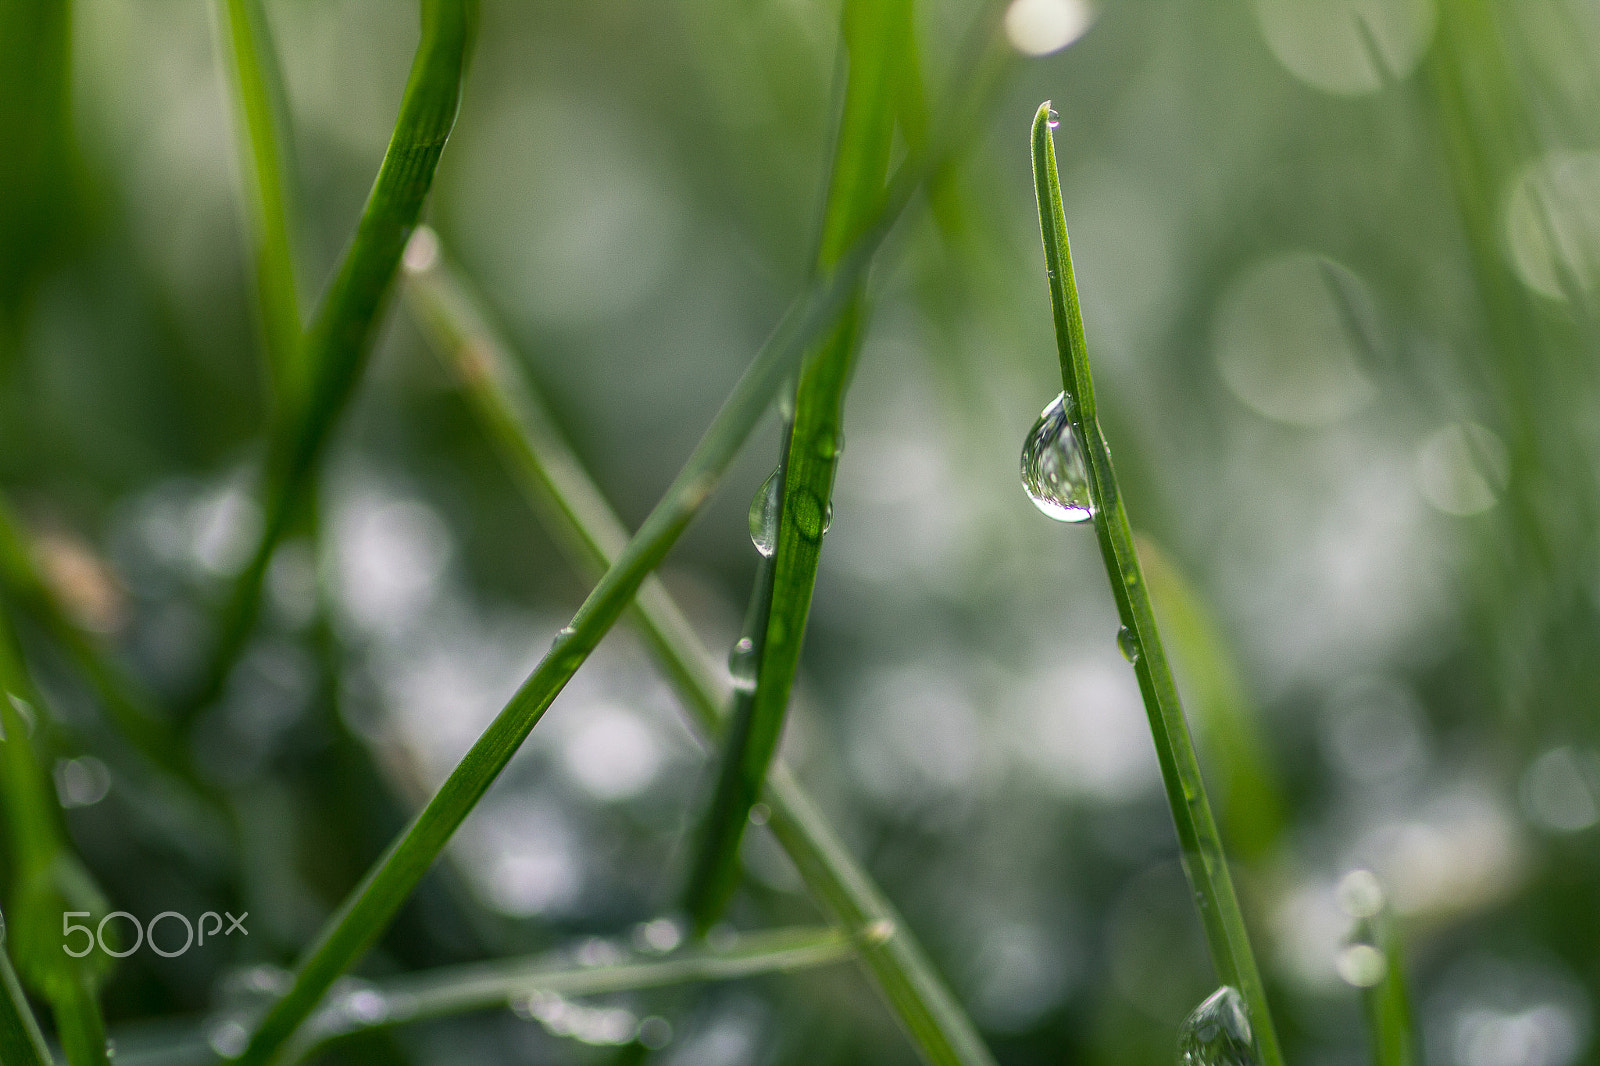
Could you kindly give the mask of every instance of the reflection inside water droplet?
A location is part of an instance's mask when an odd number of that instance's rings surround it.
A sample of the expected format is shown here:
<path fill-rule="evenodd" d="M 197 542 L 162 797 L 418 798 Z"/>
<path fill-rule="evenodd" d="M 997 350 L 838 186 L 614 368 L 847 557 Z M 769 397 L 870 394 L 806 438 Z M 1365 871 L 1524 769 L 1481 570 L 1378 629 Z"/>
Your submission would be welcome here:
<path fill-rule="evenodd" d="M 1069 402 L 1063 393 L 1047 406 L 1027 437 L 1021 455 L 1021 474 L 1024 487 L 1038 508 L 1050 517 L 1062 522 L 1081 523 L 1093 517 L 1093 508 L 1089 494 L 1087 473 L 1081 446 L 1069 418 Z"/>
<path fill-rule="evenodd" d="M 1179 1066 L 1257 1066 L 1248 1013 L 1240 993 L 1231 986 L 1224 985 L 1199 1005 L 1182 1024 L 1179 1035 Z"/>
<path fill-rule="evenodd" d="M 770 558 L 774 553 L 777 542 L 779 518 L 781 483 L 780 471 L 776 469 L 763 483 L 753 498 L 748 515 L 750 537 L 755 547 L 762 556 Z"/>

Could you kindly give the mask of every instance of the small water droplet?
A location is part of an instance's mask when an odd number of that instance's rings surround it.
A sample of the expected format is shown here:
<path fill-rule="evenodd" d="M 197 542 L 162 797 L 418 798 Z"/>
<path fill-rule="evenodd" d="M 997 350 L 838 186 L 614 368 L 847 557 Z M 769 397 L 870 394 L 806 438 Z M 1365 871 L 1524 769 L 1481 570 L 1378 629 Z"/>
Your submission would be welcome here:
<path fill-rule="evenodd" d="M 1081 445 L 1069 417 L 1069 402 L 1063 393 L 1047 406 L 1029 433 L 1021 453 L 1021 473 L 1024 487 L 1035 504 L 1045 515 L 1062 522 L 1081 523 L 1093 518 L 1093 508 L 1088 489 L 1088 478 Z"/>
<path fill-rule="evenodd" d="M 117 1048 L 114 1039 L 108 1037 L 105 1043 L 105 1053 L 108 1060 L 116 1058 Z"/>
<path fill-rule="evenodd" d="M 672 1041 L 672 1026 L 666 1019 L 659 1016 L 651 1016 L 643 1019 L 638 1025 L 636 1040 L 648 1050 L 662 1050 Z"/>
<path fill-rule="evenodd" d="M 375 988 L 364 987 L 354 989 L 345 996 L 341 1005 L 344 1012 L 351 1020 L 361 1025 L 376 1025 L 386 1020 L 389 1014 L 389 1005 L 384 995 Z"/>
<path fill-rule="evenodd" d="M 771 815 L 770 807 L 766 803 L 758 802 L 752 806 L 748 817 L 750 824 L 757 826 L 766 825 L 770 819 Z"/>
<path fill-rule="evenodd" d="M 1053 108 L 1048 111 L 1047 120 L 1047 124 L 1050 129 L 1055 129 L 1059 127 L 1059 115 Z"/>
<path fill-rule="evenodd" d="M 843 452 L 845 440 L 843 430 L 836 427 L 823 427 L 814 439 L 816 455 L 825 459 L 835 459 Z"/>
<path fill-rule="evenodd" d="M 1179 1031 L 1178 1066 L 1258 1066 L 1247 1009 L 1239 991 L 1225 984 L 1200 1004 L 1183 1023 Z"/>
<path fill-rule="evenodd" d="M 748 515 L 750 537 L 761 556 L 770 558 L 775 552 L 778 536 L 780 502 L 782 487 L 780 473 L 776 468 L 763 483 L 753 498 Z"/>
<path fill-rule="evenodd" d="M 1139 656 L 1139 647 L 1137 639 L 1132 629 L 1123 625 L 1119 630 L 1117 636 L 1117 645 L 1123 656 L 1129 663 L 1137 663 Z"/>
<path fill-rule="evenodd" d="M 570 640 L 575 635 L 576 631 L 572 626 L 564 626 L 557 632 L 552 641 L 551 650 L 555 651 L 559 649 Z"/>
<path fill-rule="evenodd" d="M 728 663 L 729 671 L 736 687 L 749 689 L 754 686 L 757 677 L 758 657 L 753 640 L 748 637 L 741 637 L 735 644 L 730 652 Z"/>
<path fill-rule="evenodd" d="M 819 540 L 831 525 L 832 515 L 831 503 L 826 503 L 809 489 L 802 489 L 794 495 L 793 501 L 795 526 L 800 535 L 807 540 L 814 541 Z"/>
<path fill-rule="evenodd" d="M 891 920 L 886 918 L 880 918 L 867 925 L 862 931 L 862 936 L 865 942 L 870 945 L 880 945 L 885 943 L 893 937 L 896 931 L 895 923 Z"/>

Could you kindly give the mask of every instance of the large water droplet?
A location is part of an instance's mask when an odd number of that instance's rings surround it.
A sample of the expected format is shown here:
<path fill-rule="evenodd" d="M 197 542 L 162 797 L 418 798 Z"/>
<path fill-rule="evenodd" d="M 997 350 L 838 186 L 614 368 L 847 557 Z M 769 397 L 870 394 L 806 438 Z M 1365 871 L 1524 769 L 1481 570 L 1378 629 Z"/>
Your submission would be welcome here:
<path fill-rule="evenodd" d="M 1200 1004 L 1182 1024 L 1179 1035 L 1178 1066 L 1258 1066 L 1247 1010 L 1241 995 L 1234 987 L 1224 985 Z"/>
<path fill-rule="evenodd" d="M 1046 407 L 1028 435 L 1021 454 L 1021 475 L 1025 489 L 1041 512 L 1059 521 L 1081 523 L 1093 518 L 1093 508 L 1088 489 L 1088 478 L 1081 445 L 1069 419 L 1069 402 L 1063 393 Z"/>
<path fill-rule="evenodd" d="M 775 469 L 763 483 L 753 498 L 748 515 L 750 537 L 755 547 L 762 556 L 770 558 L 775 552 L 778 536 L 780 501 L 782 488 L 780 471 Z"/>
<path fill-rule="evenodd" d="M 1136 636 L 1131 628 L 1124 626 L 1119 629 L 1117 636 L 1117 644 L 1124 658 L 1131 663 L 1136 663 L 1139 657 L 1139 647 Z"/>
<path fill-rule="evenodd" d="M 815 453 L 822 459 L 834 459 L 843 453 L 845 438 L 842 429 L 835 427 L 823 427 L 814 438 Z"/>

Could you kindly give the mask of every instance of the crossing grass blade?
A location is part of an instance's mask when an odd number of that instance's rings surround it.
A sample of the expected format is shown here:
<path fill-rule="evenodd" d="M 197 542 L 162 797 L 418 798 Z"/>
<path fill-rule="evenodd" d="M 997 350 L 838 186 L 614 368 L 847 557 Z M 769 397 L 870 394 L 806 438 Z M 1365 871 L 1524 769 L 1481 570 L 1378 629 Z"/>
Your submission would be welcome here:
<path fill-rule="evenodd" d="M 450 368 L 532 507 L 581 572 L 598 575 L 608 568 L 629 541 L 624 526 L 559 434 L 543 404 L 514 370 L 515 359 L 434 242 L 426 255 L 407 256 L 418 267 L 408 278 L 407 298 L 438 352 Z M 837 925 L 857 935 L 860 960 L 926 1062 L 950 1066 L 990 1066 L 993 1060 L 975 1029 L 889 901 L 860 866 L 779 758 L 767 778 L 764 798 L 771 808 L 770 828 L 797 868 L 810 894 Z M 641 585 L 632 610 L 634 623 L 703 738 L 716 738 L 726 730 L 729 689 L 717 658 L 706 648 L 666 589 L 652 576 Z"/>
<path fill-rule="evenodd" d="M 257 619 L 264 580 L 275 549 L 300 515 L 325 448 L 362 375 L 406 243 L 417 222 L 445 144 L 454 125 L 477 18 L 476 0 L 424 0 L 421 6 L 421 38 L 391 140 L 352 241 L 303 341 L 308 386 L 303 401 L 295 404 L 271 442 L 264 481 L 264 526 L 260 541 L 236 583 L 219 622 L 217 642 L 196 687 L 179 709 L 181 722 L 190 722 L 215 699 Z"/>
<path fill-rule="evenodd" d="M 106 911 L 102 897 L 68 845 L 48 764 L 37 749 L 47 747 L 48 724 L 39 719 L 29 723 L 24 714 L 42 716 L 44 707 L 20 658 L 8 618 L 0 612 L 0 779 L 0 797 L 11 862 L 11 904 L 13 925 L 6 945 L 28 983 L 51 1004 L 58 1036 L 71 1066 L 104 1066 L 109 1060 L 96 990 L 108 959 L 94 950 L 81 959 L 64 952 L 57 931 L 67 912 L 80 910 L 97 918 Z"/>
<path fill-rule="evenodd" d="M 831 518 L 831 495 L 843 442 L 843 403 L 865 316 L 865 286 L 857 286 L 838 324 L 801 368 L 782 476 L 782 498 L 764 629 L 753 695 L 730 731 L 721 756 L 717 786 L 705 820 L 689 900 L 696 927 L 703 933 L 724 909 L 737 884 L 739 844 L 779 742 L 799 662 L 824 535 Z M 874 211 L 883 194 L 902 86 L 914 69 L 906 55 L 913 40 L 911 0 L 875 3 L 863 1 L 846 3 L 843 15 L 849 70 L 818 257 L 819 269 L 830 270 Z"/>
<path fill-rule="evenodd" d="M 1210 952 L 1222 982 L 1239 989 L 1247 1004 L 1262 1066 L 1282 1066 L 1282 1054 L 1195 751 L 1162 643 L 1106 442 L 1098 423 L 1086 341 L 1073 271 L 1053 139 L 1054 122 L 1048 100 L 1037 111 L 1032 128 L 1032 159 L 1053 316 L 1064 389 L 1073 402 L 1072 423 L 1085 455 L 1096 535 L 1121 622 L 1131 635 L 1135 670 L 1178 834 L 1184 867 L 1197 900 Z"/>
<path fill-rule="evenodd" d="M 855 946 L 847 934 L 832 928 L 797 928 L 760 931 L 736 937 L 731 943 L 716 945 L 695 944 L 661 957 L 619 950 L 620 960 L 606 965 L 577 964 L 568 956 L 505 959 L 404 976 L 361 989 L 380 996 L 385 1008 L 381 1021 L 363 1021 L 339 999 L 332 1000 L 309 1020 L 290 1057 L 301 1060 L 332 1040 L 365 1030 L 385 1028 L 484 1010 L 504 1009 L 508 1003 L 532 996 L 584 997 L 694 983 L 730 981 L 765 974 L 786 973 L 838 964 L 854 956 Z"/>
<path fill-rule="evenodd" d="M 220 55 L 229 82 L 247 227 L 253 248 L 252 262 L 265 360 L 281 410 L 291 410 L 301 393 L 306 375 L 301 346 L 301 326 L 291 240 L 289 142 L 282 119 L 287 110 L 270 32 L 260 0 L 214 0 Z"/>
<path fill-rule="evenodd" d="M 806 348 L 834 322 L 892 221 L 907 202 L 914 184 L 905 187 L 834 272 L 811 286 L 785 317 L 741 378 L 673 483 L 561 633 L 553 647 L 450 774 L 436 794 L 329 921 L 300 966 L 293 989 L 264 1017 L 240 1060 L 248 1066 L 274 1061 L 295 1029 L 306 1019 L 333 981 L 370 947 L 552 702 L 628 606 L 644 579 L 652 573 L 703 505 Z"/>

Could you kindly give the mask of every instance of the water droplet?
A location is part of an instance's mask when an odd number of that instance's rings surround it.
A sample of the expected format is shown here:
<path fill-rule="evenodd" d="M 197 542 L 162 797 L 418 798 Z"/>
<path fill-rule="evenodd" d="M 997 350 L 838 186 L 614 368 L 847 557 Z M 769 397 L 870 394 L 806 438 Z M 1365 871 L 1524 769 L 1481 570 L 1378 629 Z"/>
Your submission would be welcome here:
<path fill-rule="evenodd" d="M 1242 996 L 1234 987 L 1224 985 L 1200 1004 L 1181 1025 L 1179 1036 L 1179 1066 L 1257 1066 L 1249 1018 Z"/>
<path fill-rule="evenodd" d="M 1117 636 L 1117 643 L 1123 657 L 1130 663 L 1137 663 L 1139 656 L 1139 647 L 1137 639 L 1132 629 L 1126 626 L 1119 628 Z"/>
<path fill-rule="evenodd" d="M 575 635 L 576 631 L 572 626 L 564 626 L 557 632 L 552 641 L 551 648 L 552 652 L 559 649 L 570 640 Z"/>
<path fill-rule="evenodd" d="M 1053 108 L 1048 111 L 1047 124 L 1050 129 L 1055 129 L 1059 127 L 1059 115 Z"/>
<path fill-rule="evenodd" d="M 1082 449 L 1069 417 L 1069 402 L 1063 392 L 1045 409 L 1026 438 L 1021 457 L 1021 473 L 1024 487 L 1038 508 L 1050 517 L 1062 522 L 1079 523 L 1092 519 L 1094 512 L 1088 489 L 1088 479 Z"/>
<path fill-rule="evenodd" d="M 750 536 L 755 547 L 762 556 L 770 558 L 774 554 L 777 543 L 782 484 L 779 470 L 775 470 L 763 483 L 753 498 L 748 515 Z"/>
<path fill-rule="evenodd" d="M 1339 882 L 1336 893 L 1340 907 L 1352 917 L 1362 919 L 1374 917 L 1385 907 L 1385 893 L 1377 877 L 1370 870 L 1358 869 L 1349 872 Z"/>
<path fill-rule="evenodd" d="M 844 449 L 845 439 L 842 429 L 835 427 L 823 427 L 814 439 L 815 453 L 823 459 L 834 459 L 841 455 Z"/>
<path fill-rule="evenodd" d="M 887 942 L 895 935 L 896 929 L 895 923 L 891 920 L 886 918 L 880 918 L 865 926 L 862 931 L 862 938 L 869 945 L 880 945 Z"/>
<path fill-rule="evenodd" d="M 819 540 L 831 525 L 832 517 L 831 503 L 826 503 L 809 489 L 802 489 L 794 495 L 793 501 L 795 526 L 800 535 L 810 541 Z"/>
<path fill-rule="evenodd" d="M 344 1012 L 353 1022 L 362 1025 L 376 1025 L 387 1019 L 389 1012 L 388 1002 L 382 993 L 375 988 L 366 987 L 353 990 L 344 997 L 341 1005 Z"/>
<path fill-rule="evenodd" d="M 765 803 L 759 802 L 751 806 L 748 818 L 751 825 L 760 826 L 767 824 L 771 816 L 770 807 Z"/>
<path fill-rule="evenodd" d="M 746 689 L 752 688 L 756 683 L 759 659 L 753 640 L 748 637 L 741 637 L 735 644 L 730 652 L 728 664 L 730 674 L 736 687 Z"/>

